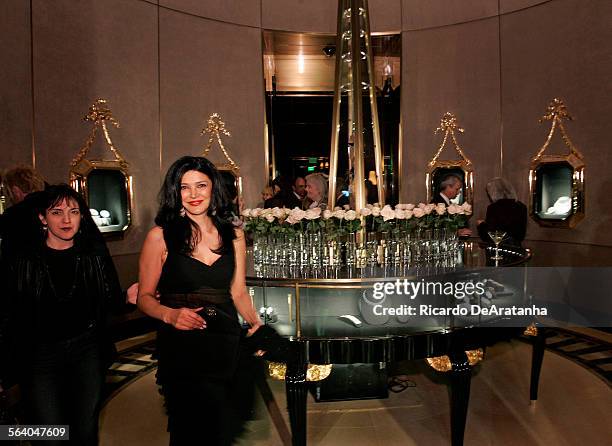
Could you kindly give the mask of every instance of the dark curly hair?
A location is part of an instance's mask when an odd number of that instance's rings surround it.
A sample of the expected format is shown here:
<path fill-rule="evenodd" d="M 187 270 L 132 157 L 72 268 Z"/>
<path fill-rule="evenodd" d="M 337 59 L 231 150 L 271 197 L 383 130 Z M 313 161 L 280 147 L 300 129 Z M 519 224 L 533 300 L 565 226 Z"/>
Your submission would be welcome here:
<path fill-rule="evenodd" d="M 207 158 L 191 156 L 184 156 L 174 162 L 168 171 L 159 194 L 159 209 L 154 222 L 163 229 L 164 236 L 168 249 L 190 255 L 201 238 L 200 230 L 196 222 L 185 216 L 181 216 L 182 205 L 181 192 L 181 182 L 183 175 L 189 171 L 198 171 L 209 177 L 212 182 L 212 191 L 210 203 L 207 214 L 211 219 L 220 236 L 221 244 L 214 252 L 220 254 L 231 252 L 235 235 L 231 219 L 231 210 L 229 198 L 221 177 L 215 166 Z"/>

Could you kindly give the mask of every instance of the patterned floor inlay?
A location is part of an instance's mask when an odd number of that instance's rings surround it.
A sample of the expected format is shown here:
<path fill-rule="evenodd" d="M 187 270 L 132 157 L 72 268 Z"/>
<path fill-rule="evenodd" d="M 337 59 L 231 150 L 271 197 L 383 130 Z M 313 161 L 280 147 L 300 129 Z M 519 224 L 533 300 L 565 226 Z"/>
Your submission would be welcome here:
<path fill-rule="evenodd" d="M 546 328 L 546 349 L 552 351 L 577 363 L 594 373 L 604 380 L 608 385 L 612 387 L 612 344 L 603 340 L 580 333 L 578 333 L 560 328 Z M 524 340 L 529 340 L 529 338 L 524 338 Z"/>
<path fill-rule="evenodd" d="M 110 367 L 107 372 L 105 388 L 105 401 L 109 400 L 125 385 L 150 371 L 157 366 L 157 361 L 151 358 L 155 348 L 155 340 L 150 340 L 120 352 L 114 362 Z"/>

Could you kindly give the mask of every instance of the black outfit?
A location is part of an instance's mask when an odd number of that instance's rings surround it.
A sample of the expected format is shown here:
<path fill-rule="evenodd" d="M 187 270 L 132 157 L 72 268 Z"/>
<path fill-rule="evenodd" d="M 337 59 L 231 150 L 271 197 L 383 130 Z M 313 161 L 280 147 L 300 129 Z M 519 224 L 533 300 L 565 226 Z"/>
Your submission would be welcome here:
<path fill-rule="evenodd" d="M 439 192 L 435 194 L 434 195 L 431 200 L 430 203 L 434 204 L 438 204 L 442 203 L 448 206 L 446 202 Z"/>
<path fill-rule="evenodd" d="M 112 358 L 113 348 L 107 329 L 107 312 L 124 308 L 124 299 L 113 263 L 105 246 L 98 243 L 94 246 L 85 247 L 75 240 L 75 246 L 66 250 L 52 250 L 45 245 L 2 261 L 2 283 L 5 288 L 0 303 L 0 352 L 2 359 L 1 378 L 7 386 L 16 383 L 20 384 L 24 406 L 26 424 L 70 424 L 70 445 L 98 445 L 98 418 L 106 367 Z"/>
<path fill-rule="evenodd" d="M 230 292 L 235 265 L 233 249 L 223 255 L 211 265 L 207 265 L 189 256 L 171 250 L 164 264 L 158 286 L 161 295 L 160 302 L 172 308 L 192 308 L 205 307 L 200 313 L 208 325 L 204 330 L 179 330 L 168 324 L 161 325 L 158 336 L 159 362 L 159 375 L 166 399 L 169 418 L 170 445 L 192 445 L 196 444 L 231 445 L 232 404 L 229 400 L 231 386 L 237 367 L 239 355 L 239 344 L 242 331 Z"/>
<path fill-rule="evenodd" d="M 302 209 L 303 204 L 303 200 L 298 197 L 294 192 L 290 192 L 287 196 L 284 202 L 284 206 L 289 209 L 293 209 L 297 207 L 297 208 Z"/>
<path fill-rule="evenodd" d="M 271 198 L 264 201 L 264 208 L 272 208 L 277 207 L 282 208 L 284 207 L 290 209 L 297 207 L 301 209 L 303 205 L 303 202 L 297 198 L 293 192 L 283 191 L 281 190 Z"/>
<path fill-rule="evenodd" d="M 522 202 L 511 199 L 501 199 L 487 206 L 486 220 L 478 226 L 478 233 L 482 240 L 488 242 L 492 242 L 487 232 L 493 230 L 499 230 L 507 232 L 507 236 L 503 243 L 504 244 L 520 246 L 525 237 L 527 222 L 527 208 Z"/>
<path fill-rule="evenodd" d="M 25 244 L 32 240 L 31 235 L 37 233 L 40 229 L 40 221 L 38 215 L 39 202 L 43 194 L 42 192 L 31 192 L 22 201 L 6 209 L 4 213 L 0 215 L 0 237 L 1 241 L 0 250 L 2 257 L 9 257 L 17 252 L 28 248 Z"/>

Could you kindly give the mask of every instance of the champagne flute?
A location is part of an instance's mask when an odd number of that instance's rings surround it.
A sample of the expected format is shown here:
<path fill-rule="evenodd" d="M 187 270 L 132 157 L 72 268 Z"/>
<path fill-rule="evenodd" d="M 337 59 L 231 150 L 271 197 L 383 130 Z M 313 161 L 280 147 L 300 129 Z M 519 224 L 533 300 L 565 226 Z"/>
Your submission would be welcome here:
<path fill-rule="evenodd" d="M 506 232 L 498 230 L 493 230 L 495 231 L 488 231 L 488 234 L 490 238 L 491 238 L 495 245 L 495 255 L 490 258 L 493 260 L 500 260 L 504 258 L 499 254 L 499 244 L 503 241 L 507 234 Z"/>

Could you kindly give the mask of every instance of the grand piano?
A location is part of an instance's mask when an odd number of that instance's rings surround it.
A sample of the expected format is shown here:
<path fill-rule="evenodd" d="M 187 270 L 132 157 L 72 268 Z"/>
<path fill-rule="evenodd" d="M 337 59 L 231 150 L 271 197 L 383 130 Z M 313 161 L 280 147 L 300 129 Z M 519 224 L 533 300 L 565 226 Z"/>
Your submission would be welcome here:
<path fill-rule="evenodd" d="M 286 384 L 287 403 L 294 446 L 306 445 L 307 395 L 312 380 L 321 379 L 337 364 L 386 363 L 408 360 L 425 360 L 436 370 L 450 374 L 451 442 L 453 446 L 462 446 L 469 400 L 472 366 L 482 359 L 483 349 L 499 340 L 521 334 L 533 319 L 531 315 L 520 318 L 470 310 L 479 308 L 529 306 L 529 298 L 525 292 L 525 265 L 532 255 L 529 251 L 519 248 L 500 248 L 502 259 L 494 260 L 492 248 L 475 242 L 464 242 L 457 253 L 458 258 L 422 265 L 327 269 L 317 269 L 262 266 L 254 265 L 250 257 L 247 269 L 247 287 L 264 321 L 290 340 L 291 358 L 282 368 Z M 544 348 L 542 334 L 535 337 L 532 367 L 531 400 L 537 399 L 537 386 Z M 423 284 L 436 282 L 454 287 L 451 293 L 440 292 L 440 288 L 414 297 L 410 283 Z M 475 292 L 466 297 L 453 283 L 474 283 Z M 440 309 L 459 308 L 455 312 L 439 310 L 426 311 L 432 308 Z"/>

